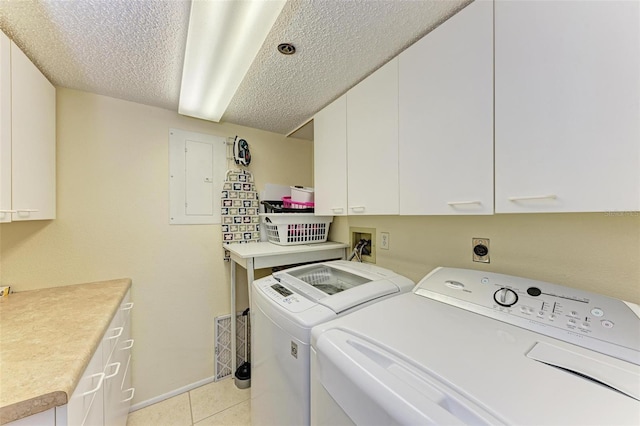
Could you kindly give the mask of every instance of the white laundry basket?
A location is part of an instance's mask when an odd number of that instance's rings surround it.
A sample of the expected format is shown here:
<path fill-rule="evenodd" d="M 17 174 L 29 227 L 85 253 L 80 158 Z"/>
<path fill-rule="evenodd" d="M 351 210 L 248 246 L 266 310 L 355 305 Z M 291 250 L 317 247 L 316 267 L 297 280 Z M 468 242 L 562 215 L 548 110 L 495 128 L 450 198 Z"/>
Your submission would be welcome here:
<path fill-rule="evenodd" d="M 330 225 L 334 216 L 315 216 L 314 214 L 292 213 L 264 213 L 260 215 L 262 219 L 262 225 L 266 230 L 268 241 L 280 245 L 294 245 L 325 242 L 327 239 Z"/>

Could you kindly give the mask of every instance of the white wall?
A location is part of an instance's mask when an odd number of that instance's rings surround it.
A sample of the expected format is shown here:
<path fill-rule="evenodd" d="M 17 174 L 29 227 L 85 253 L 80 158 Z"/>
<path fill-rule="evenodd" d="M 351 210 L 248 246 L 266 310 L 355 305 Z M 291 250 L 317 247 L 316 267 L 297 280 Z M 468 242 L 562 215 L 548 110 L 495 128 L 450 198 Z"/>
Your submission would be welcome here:
<path fill-rule="evenodd" d="M 133 379 L 136 390 L 135 404 L 212 376 L 214 372 L 214 316 L 229 314 L 229 265 L 223 261 L 220 225 L 168 225 L 168 128 L 176 128 L 226 137 L 239 134 L 249 142 L 252 154 L 251 167 L 259 190 L 267 183 L 311 185 L 312 143 L 275 134 L 227 124 L 218 124 L 180 116 L 175 112 L 82 92 L 57 88 L 57 219 L 52 221 L 21 222 L 0 225 L 0 279 L 18 291 L 125 277 L 132 277 L 134 349 Z M 246 306 L 246 298 L 239 298 L 239 306 Z"/>

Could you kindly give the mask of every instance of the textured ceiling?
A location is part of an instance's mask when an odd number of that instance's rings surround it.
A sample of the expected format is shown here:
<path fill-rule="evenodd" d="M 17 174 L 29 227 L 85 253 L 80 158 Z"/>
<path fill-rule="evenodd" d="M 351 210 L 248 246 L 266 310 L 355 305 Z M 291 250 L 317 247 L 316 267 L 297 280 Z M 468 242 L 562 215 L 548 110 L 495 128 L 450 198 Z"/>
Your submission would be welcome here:
<path fill-rule="evenodd" d="M 297 129 L 318 111 L 471 1 L 465 0 L 289 0 L 224 115 L 222 121 L 285 134 Z M 177 111 L 181 75 L 191 2 L 182 0 L 73 0 L 33 1 L 0 0 L 0 28 L 17 43 L 54 85 L 87 91 Z M 281 42 L 292 42 L 298 51 L 294 56 L 283 56 L 275 48 Z"/>

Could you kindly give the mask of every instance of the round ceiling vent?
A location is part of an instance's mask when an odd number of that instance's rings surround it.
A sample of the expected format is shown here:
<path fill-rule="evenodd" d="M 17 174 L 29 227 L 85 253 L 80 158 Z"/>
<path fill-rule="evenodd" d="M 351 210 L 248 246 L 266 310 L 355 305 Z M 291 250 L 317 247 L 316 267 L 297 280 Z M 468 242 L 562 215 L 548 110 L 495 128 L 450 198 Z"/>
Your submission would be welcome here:
<path fill-rule="evenodd" d="M 294 46 L 292 44 L 288 43 L 282 43 L 277 46 L 278 51 L 283 54 L 286 55 L 290 55 L 294 54 L 296 50 Z"/>

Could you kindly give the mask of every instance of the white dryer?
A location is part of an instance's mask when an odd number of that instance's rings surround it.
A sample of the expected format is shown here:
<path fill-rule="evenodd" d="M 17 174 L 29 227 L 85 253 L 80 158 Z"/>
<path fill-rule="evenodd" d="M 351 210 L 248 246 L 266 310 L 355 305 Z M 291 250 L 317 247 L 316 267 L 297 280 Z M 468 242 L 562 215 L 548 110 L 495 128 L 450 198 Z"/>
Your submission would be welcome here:
<path fill-rule="evenodd" d="M 264 425 L 309 425 L 310 359 L 310 331 L 313 326 L 349 313 L 382 300 L 410 291 L 415 285 L 412 281 L 391 271 L 370 264 L 342 261 L 332 261 L 293 268 L 256 281 L 252 284 L 251 311 L 251 347 L 252 357 L 251 390 L 251 417 L 253 426 Z"/>
<path fill-rule="evenodd" d="M 312 330 L 312 352 L 311 425 L 450 425 L 458 424 L 493 425 L 640 425 L 640 319 L 637 305 L 595 294 L 548 283 L 486 272 L 439 267 L 418 283 L 413 292 L 373 305 L 343 318 L 322 324 Z"/>

